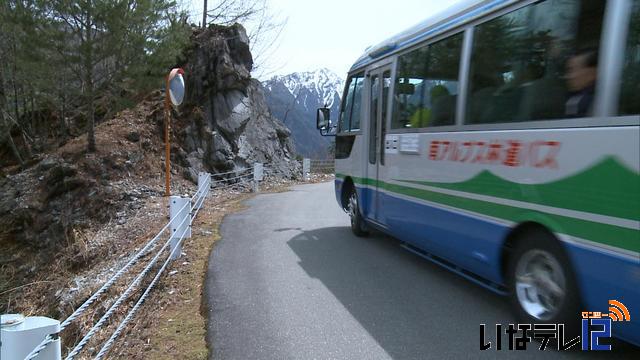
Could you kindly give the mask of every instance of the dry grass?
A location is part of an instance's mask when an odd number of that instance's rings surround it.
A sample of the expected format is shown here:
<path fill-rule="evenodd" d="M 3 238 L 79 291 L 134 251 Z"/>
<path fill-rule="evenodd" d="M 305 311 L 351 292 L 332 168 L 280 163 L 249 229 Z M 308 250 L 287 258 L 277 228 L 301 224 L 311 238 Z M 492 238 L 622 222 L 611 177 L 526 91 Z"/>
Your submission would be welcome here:
<path fill-rule="evenodd" d="M 204 280 L 207 272 L 209 255 L 216 241 L 220 238 L 219 227 L 225 215 L 244 209 L 242 202 L 253 195 L 249 194 L 234 195 L 222 197 L 208 197 L 193 226 L 192 237 L 184 242 L 183 249 L 184 255 L 173 263 L 150 296 L 126 335 L 122 337 L 109 355 L 114 358 L 141 359 L 205 359 L 209 356 L 206 341 L 206 309 L 203 302 L 203 292 Z"/>
<path fill-rule="evenodd" d="M 167 270 L 168 274 L 163 277 L 136 318 L 128 333 L 122 337 L 109 356 L 116 358 L 139 359 L 206 359 L 209 353 L 206 342 L 206 329 L 207 311 L 203 295 L 205 278 L 207 273 L 209 256 L 215 244 L 220 238 L 219 228 L 225 216 L 244 209 L 243 202 L 255 194 L 237 193 L 232 192 L 221 195 L 215 193 L 207 198 L 193 226 L 192 237 L 183 244 L 184 255 Z M 271 193 L 288 191 L 295 182 L 291 181 L 266 181 L 261 188 L 262 192 Z"/>
<path fill-rule="evenodd" d="M 96 125 L 97 153 L 86 154 L 86 134 L 70 140 L 48 157 L 77 167 L 77 177 L 86 180 L 92 186 L 75 194 L 65 194 L 59 222 L 67 224 L 73 236 L 51 246 L 42 248 L 14 240 L 14 234 L 3 234 L 4 229 L 0 229 L 0 312 L 64 318 L 106 280 L 111 268 L 117 268 L 135 249 L 148 241 L 166 222 L 166 205 L 162 195 L 164 186 L 161 160 L 162 140 L 157 134 L 158 128 L 153 115 L 161 101 L 144 101 L 132 109 L 123 111 L 115 117 Z M 14 176 L 15 182 L 23 185 L 16 201 L 32 209 L 46 209 L 47 202 L 41 199 L 48 193 L 36 165 Z M 193 193 L 196 186 L 179 176 L 172 176 L 172 189 L 175 194 Z M 103 191 L 108 186 L 114 195 L 97 192 L 111 207 L 103 207 L 100 202 L 84 202 L 97 190 Z M 152 194 L 138 194 L 135 202 L 130 198 L 124 199 L 119 196 L 144 189 Z M 139 133 L 139 141 L 128 141 L 127 136 L 133 132 Z M 71 219 L 70 213 L 74 211 L 85 214 Z M 107 219 L 96 220 L 95 216 L 104 214 Z M 74 342 L 74 336 L 67 336 L 68 341 Z"/>

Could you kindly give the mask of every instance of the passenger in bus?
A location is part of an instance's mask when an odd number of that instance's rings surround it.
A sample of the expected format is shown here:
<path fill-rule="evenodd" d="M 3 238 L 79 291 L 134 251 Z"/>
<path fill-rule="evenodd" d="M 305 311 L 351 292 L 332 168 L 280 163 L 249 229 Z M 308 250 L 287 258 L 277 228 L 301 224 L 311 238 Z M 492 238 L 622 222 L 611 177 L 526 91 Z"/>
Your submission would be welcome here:
<path fill-rule="evenodd" d="M 426 101 L 421 108 L 420 106 L 413 114 L 410 119 L 411 128 L 422 128 L 430 126 L 433 126 L 432 121 L 432 109 L 427 106 Z M 430 103 L 432 107 L 439 100 L 450 95 L 449 90 L 445 86 L 441 85 L 436 85 L 429 90 L 430 98 Z"/>
<path fill-rule="evenodd" d="M 597 76 L 598 52 L 593 49 L 586 49 L 578 52 L 567 61 L 566 73 L 565 75 L 569 92 L 569 97 L 565 105 L 565 115 L 572 117 L 578 117 L 591 116 L 593 113 L 593 106 L 595 90 L 595 85 Z"/>

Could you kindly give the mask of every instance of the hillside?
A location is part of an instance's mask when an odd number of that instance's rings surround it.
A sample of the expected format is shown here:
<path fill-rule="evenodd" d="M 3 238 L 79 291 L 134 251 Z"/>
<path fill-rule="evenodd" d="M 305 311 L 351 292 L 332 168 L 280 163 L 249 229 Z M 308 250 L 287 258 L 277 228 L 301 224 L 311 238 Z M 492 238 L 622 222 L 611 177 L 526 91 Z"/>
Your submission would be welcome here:
<path fill-rule="evenodd" d="M 47 307 L 48 314 L 55 316 L 82 291 L 70 297 L 52 290 L 55 286 L 64 289 L 84 287 L 70 282 L 65 273 L 77 276 L 87 271 L 94 272 L 81 278 L 90 284 L 100 278 L 94 273 L 110 266 L 148 236 L 156 225 L 166 220 L 164 189 L 163 92 L 159 90 L 149 94 L 135 106 L 97 124 L 95 133 L 97 152 L 86 153 L 87 135 L 73 137 L 58 148 L 36 155 L 22 168 L 15 165 L 3 166 L 0 178 L 0 266 L 0 306 L 10 312 L 20 311 L 28 313 L 34 308 Z M 289 130 L 269 114 L 259 83 L 250 76 L 252 60 L 245 31 L 239 24 L 230 27 L 214 26 L 193 31 L 191 42 L 178 65 L 185 69 L 187 92 L 185 103 L 173 112 L 171 138 L 172 188 L 174 194 L 193 194 L 199 170 L 215 173 L 249 167 L 256 161 L 267 163 L 285 177 L 294 178 L 299 171 L 299 165 L 291 159 L 294 152 Z M 30 284 L 26 291 L 13 292 L 23 284 Z M 33 296 L 39 289 L 46 297 Z"/>

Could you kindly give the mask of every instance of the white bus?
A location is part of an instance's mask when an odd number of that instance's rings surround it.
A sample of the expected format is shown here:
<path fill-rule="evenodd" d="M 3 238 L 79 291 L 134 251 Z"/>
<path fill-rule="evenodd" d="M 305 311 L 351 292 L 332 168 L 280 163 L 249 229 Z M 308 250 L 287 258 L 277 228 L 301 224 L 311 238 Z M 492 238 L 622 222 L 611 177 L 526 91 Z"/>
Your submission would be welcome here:
<path fill-rule="evenodd" d="M 613 335 L 640 345 L 640 0 L 579 1 L 574 0 L 516 1 L 467 1 L 369 49 L 351 66 L 337 123 L 332 125 L 326 109 L 318 109 L 317 125 L 322 133 L 335 132 L 336 200 L 350 215 L 352 231 L 360 237 L 373 228 L 400 239 L 408 248 L 492 290 L 508 295 L 519 320 L 526 323 L 580 323 L 582 311 L 609 313 L 609 299 L 626 305 L 632 317 L 613 324 Z"/>

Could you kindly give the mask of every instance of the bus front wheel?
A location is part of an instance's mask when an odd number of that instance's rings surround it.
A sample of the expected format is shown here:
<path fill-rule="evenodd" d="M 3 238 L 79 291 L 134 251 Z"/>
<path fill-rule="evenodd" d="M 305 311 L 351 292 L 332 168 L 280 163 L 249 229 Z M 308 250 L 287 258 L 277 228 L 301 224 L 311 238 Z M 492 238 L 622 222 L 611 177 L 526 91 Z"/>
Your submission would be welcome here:
<path fill-rule="evenodd" d="M 350 217 L 351 228 L 353 233 L 358 237 L 362 237 L 368 235 L 368 232 L 363 218 L 362 217 L 359 207 L 359 203 L 357 193 L 355 187 L 352 187 L 349 197 L 347 207 L 347 211 Z"/>
<path fill-rule="evenodd" d="M 536 230 L 522 235 L 516 244 L 508 265 L 508 285 L 511 292 L 510 297 L 510 302 L 516 313 L 518 320 L 522 323 L 565 323 L 568 334 L 575 334 L 578 329 L 581 311 L 577 283 L 567 255 L 557 239 L 551 234 L 544 231 Z"/>

